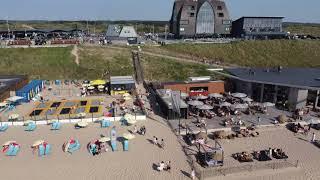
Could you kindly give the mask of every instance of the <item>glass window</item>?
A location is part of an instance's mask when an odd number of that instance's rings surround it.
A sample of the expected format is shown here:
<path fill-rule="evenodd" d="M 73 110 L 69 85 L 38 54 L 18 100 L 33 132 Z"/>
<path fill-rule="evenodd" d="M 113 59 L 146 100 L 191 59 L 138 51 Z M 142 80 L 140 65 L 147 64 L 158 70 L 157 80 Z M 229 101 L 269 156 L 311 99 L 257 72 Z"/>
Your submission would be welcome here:
<path fill-rule="evenodd" d="M 218 13 L 219 18 L 220 17 L 224 17 L 224 13 Z"/>
<path fill-rule="evenodd" d="M 197 18 L 196 33 L 199 34 L 214 34 L 214 12 L 212 7 L 208 2 L 204 2 L 206 3 L 203 3 L 199 10 Z"/>

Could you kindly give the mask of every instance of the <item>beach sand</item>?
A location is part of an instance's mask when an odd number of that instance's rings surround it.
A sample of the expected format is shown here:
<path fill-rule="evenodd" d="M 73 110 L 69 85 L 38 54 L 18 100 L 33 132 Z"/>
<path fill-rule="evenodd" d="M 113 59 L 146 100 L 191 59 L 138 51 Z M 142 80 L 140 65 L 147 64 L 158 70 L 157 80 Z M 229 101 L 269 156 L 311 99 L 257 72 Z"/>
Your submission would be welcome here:
<path fill-rule="evenodd" d="M 80 129 L 76 130 L 71 124 L 63 124 L 61 131 L 50 131 L 50 126 L 43 125 L 38 127 L 34 132 L 25 132 L 23 127 L 11 127 L 4 133 L 0 133 L 0 142 L 1 144 L 9 140 L 16 140 L 21 146 L 21 150 L 17 157 L 8 157 L 1 153 L 0 158 L 1 179 L 12 180 L 28 179 L 37 180 L 78 179 L 88 180 L 92 179 L 96 180 L 115 179 L 119 180 L 165 179 L 189 179 L 185 174 L 190 173 L 190 168 L 175 135 L 171 132 L 170 128 L 164 124 L 150 120 L 142 122 L 138 122 L 137 126 L 145 125 L 148 133 L 144 136 L 139 135 L 134 139 L 129 141 L 129 151 L 125 153 L 122 149 L 122 144 L 118 141 L 118 152 L 112 152 L 110 147 L 108 152 L 95 156 L 91 156 L 87 151 L 86 146 L 89 141 L 99 138 L 101 134 L 108 135 L 111 128 L 103 129 L 99 127 L 99 124 L 90 124 L 90 126 L 84 129 Z M 42 139 L 53 145 L 52 153 L 46 157 L 40 157 L 33 155 L 30 147 L 32 143 L 38 139 Z M 72 137 L 80 140 L 81 146 L 80 150 L 71 155 L 62 151 L 62 144 Z M 172 172 L 159 172 L 153 169 L 153 164 L 169 160 L 172 162 Z M 166 145 L 164 150 L 157 147 L 149 142 L 153 136 L 164 139 Z M 128 130 L 134 128 L 121 126 L 116 122 L 118 137 Z"/>

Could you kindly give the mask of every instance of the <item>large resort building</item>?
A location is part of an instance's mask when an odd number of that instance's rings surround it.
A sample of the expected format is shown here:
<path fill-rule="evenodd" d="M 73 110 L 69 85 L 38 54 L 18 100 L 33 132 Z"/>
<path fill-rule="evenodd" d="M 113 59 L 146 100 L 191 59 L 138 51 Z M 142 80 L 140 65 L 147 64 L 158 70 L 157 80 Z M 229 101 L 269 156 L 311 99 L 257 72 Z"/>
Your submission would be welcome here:
<path fill-rule="evenodd" d="M 170 31 L 177 37 L 186 37 L 184 38 L 192 37 L 207 36 L 217 34 L 230 34 L 232 21 L 230 19 L 228 10 L 226 5 L 224 1 L 220 0 L 176 0 L 174 4 L 172 15 L 170 22 Z"/>

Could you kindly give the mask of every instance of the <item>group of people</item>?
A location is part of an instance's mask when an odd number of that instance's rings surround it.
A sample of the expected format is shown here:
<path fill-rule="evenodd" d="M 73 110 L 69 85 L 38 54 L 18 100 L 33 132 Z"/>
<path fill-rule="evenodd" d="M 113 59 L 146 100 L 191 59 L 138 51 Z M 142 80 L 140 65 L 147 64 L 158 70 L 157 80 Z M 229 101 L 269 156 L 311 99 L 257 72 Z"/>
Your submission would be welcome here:
<path fill-rule="evenodd" d="M 133 130 L 132 133 L 135 134 L 137 133 L 144 136 L 146 133 L 146 127 L 144 125 L 139 128 L 141 129 L 138 129 L 137 125 L 135 125 Z"/>
<path fill-rule="evenodd" d="M 160 139 L 162 140 L 160 142 L 159 139 L 155 136 L 153 136 L 153 144 L 159 147 L 160 148 L 164 149 L 165 144 L 164 143 L 164 139 Z"/>
<path fill-rule="evenodd" d="M 167 161 L 165 164 L 164 161 L 161 161 L 158 166 L 157 169 L 159 171 L 166 171 L 170 172 L 171 170 L 171 161 Z"/>

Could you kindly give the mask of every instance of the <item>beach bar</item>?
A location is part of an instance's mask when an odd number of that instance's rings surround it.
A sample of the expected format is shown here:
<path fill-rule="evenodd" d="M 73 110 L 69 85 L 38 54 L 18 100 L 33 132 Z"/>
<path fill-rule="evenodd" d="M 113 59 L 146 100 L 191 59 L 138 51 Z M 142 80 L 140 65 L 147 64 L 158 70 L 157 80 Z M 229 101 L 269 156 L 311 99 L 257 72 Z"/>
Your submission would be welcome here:
<path fill-rule="evenodd" d="M 135 82 L 132 76 L 111 76 L 110 79 L 110 90 L 111 95 L 115 95 L 129 93 L 135 88 Z"/>
<path fill-rule="evenodd" d="M 16 90 L 16 95 L 25 98 L 20 101 L 27 102 L 28 102 L 32 100 L 32 98 L 36 96 L 43 88 L 43 81 L 41 80 L 32 80 L 32 81 L 21 89 L 17 91 Z"/>

